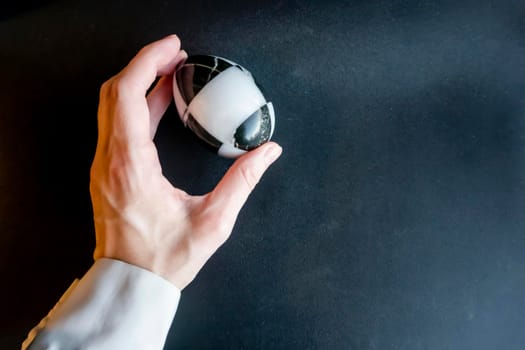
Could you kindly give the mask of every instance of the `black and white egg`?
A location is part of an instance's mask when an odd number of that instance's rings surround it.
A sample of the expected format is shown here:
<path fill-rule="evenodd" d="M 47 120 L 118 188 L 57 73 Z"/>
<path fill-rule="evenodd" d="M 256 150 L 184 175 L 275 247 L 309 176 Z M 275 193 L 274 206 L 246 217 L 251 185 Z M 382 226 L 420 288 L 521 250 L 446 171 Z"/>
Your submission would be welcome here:
<path fill-rule="evenodd" d="M 215 149 L 220 156 L 231 158 L 235 158 L 269 141 L 273 133 L 275 125 L 275 115 L 272 103 L 267 101 L 260 90 L 250 72 L 243 67 L 227 59 L 216 56 L 206 55 L 196 55 L 188 57 L 184 63 L 178 68 L 174 76 L 173 85 L 174 98 L 178 113 L 184 124 L 192 130 L 197 136 Z"/>

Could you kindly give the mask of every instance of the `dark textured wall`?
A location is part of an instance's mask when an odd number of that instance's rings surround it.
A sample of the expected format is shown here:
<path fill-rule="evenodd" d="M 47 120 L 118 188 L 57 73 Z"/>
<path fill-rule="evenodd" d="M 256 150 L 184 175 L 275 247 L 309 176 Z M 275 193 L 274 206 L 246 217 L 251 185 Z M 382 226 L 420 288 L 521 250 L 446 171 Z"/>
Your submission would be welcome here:
<path fill-rule="evenodd" d="M 241 213 L 232 236 L 185 291 L 165 348 L 171 349 L 522 349 L 525 343 L 525 158 L 525 6 L 523 1 L 231 1 L 90 1 L 32 1 L 12 7 L 0 5 L 0 256 L 1 289 L 0 348 L 17 348 L 28 330 L 44 316 L 72 280 L 90 267 L 94 239 L 88 188 L 89 168 L 96 143 L 96 115 L 99 84 L 122 68 L 142 45 L 171 33 L 178 33 L 188 53 L 211 53 L 231 58 L 251 70 L 277 109 L 276 139 L 284 148 L 284 154 L 265 176 Z M 172 106 L 161 123 L 156 140 L 166 176 L 175 184 L 196 195 L 210 190 L 231 163 L 210 153 L 181 124 Z"/>

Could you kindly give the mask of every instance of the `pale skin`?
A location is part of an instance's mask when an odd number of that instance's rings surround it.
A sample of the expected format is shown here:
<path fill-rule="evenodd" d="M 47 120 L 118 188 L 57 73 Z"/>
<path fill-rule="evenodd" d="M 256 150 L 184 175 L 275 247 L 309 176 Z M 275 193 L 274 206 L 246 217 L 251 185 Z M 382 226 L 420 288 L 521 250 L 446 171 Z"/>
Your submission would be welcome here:
<path fill-rule="evenodd" d="M 144 47 L 121 72 L 104 83 L 101 88 L 98 115 L 98 142 L 95 156 L 91 169 L 90 189 L 93 207 L 96 236 L 95 260 L 106 257 L 116 259 L 141 267 L 159 275 L 181 289 L 185 288 L 195 277 L 204 264 L 229 237 L 241 208 L 267 168 L 280 156 L 282 148 L 274 142 L 269 142 L 237 159 L 212 192 L 201 196 L 193 196 L 173 186 L 164 176 L 153 139 L 160 121 L 172 99 L 172 77 L 175 69 L 188 55 L 181 48 L 178 36 L 172 35 Z M 146 93 L 157 77 L 161 78 L 147 96 Z"/>

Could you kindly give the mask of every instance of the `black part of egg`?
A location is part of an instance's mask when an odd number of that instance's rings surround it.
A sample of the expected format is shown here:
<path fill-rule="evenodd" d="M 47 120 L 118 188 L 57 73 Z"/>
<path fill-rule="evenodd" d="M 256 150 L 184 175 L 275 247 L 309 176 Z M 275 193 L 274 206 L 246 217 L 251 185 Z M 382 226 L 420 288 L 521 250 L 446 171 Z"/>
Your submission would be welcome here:
<path fill-rule="evenodd" d="M 222 142 L 218 140 L 213 136 L 206 131 L 190 113 L 188 113 L 188 117 L 186 123 L 187 127 L 189 127 L 198 137 L 215 150 L 221 147 Z"/>
<path fill-rule="evenodd" d="M 182 97 L 188 105 L 204 86 L 211 80 L 220 73 L 219 71 L 211 70 L 207 67 L 196 65 L 184 65 L 177 71 L 176 76 L 177 84 Z"/>
<path fill-rule="evenodd" d="M 243 67 L 216 56 L 206 55 L 194 55 L 188 57 L 183 65 L 176 71 L 176 77 L 177 85 L 183 99 L 188 105 L 204 86 L 223 71 L 231 67 L 236 67 L 244 71 L 246 71 Z"/>
<path fill-rule="evenodd" d="M 248 151 L 256 148 L 270 139 L 272 126 L 271 121 L 270 111 L 267 104 L 260 108 L 246 119 L 236 130 L 234 135 L 235 145 L 237 148 Z"/>
<path fill-rule="evenodd" d="M 235 65 L 231 62 L 217 56 L 207 55 L 192 55 L 187 58 L 184 64 L 191 64 L 206 67 L 210 70 L 215 70 L 221 72 Z"/>
<path fill-rule="evenodd" d="M 176 73 L 176 78 L 177 86 L 183 100 L 188 104 L 195 97 L 196 93 L 195 91 L 201 89 L 203 85 L 199 87 L 198 85 L 194 83 L 194 76 L 195 66 L 182 66 Z"/>

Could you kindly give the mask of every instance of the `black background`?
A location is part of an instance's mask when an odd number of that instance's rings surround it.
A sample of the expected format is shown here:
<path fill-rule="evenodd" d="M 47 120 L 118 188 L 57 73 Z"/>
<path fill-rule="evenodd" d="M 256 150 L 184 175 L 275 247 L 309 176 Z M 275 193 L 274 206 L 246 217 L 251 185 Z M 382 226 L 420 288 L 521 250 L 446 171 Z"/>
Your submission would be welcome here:
<path fill-rule="evenodd" d="M 36 1 L 0 5 L 0 197 L 1 349 L 17 348 L 27 333 L 48 311 L 71 282 L 90 268 L 94 239 L 89 192 L 89 169 L 96 145 L 98 91 L 102 82 L 118 72 L 144 44 L 176 32 L 189 54 L 206 53 L 227 57 L 249 68 L 276 107 L 277 123 L 274 139 L 284 147 L 283 156 L 266 174 L 242 211 L 230 240 L 223 246 L 184 293 L 165 348 L 169 349 L 522 349 L 525 345 L 525 224 L 525 3 L 521 1 L 146 1 L 85 1 L 74 2 Z M 156 140 L 164 172 L 173 183 L 196 195 L 208 192 L 232 162 L 214 156 L 182 126 L 172 105 L 160 126 Z"/>

